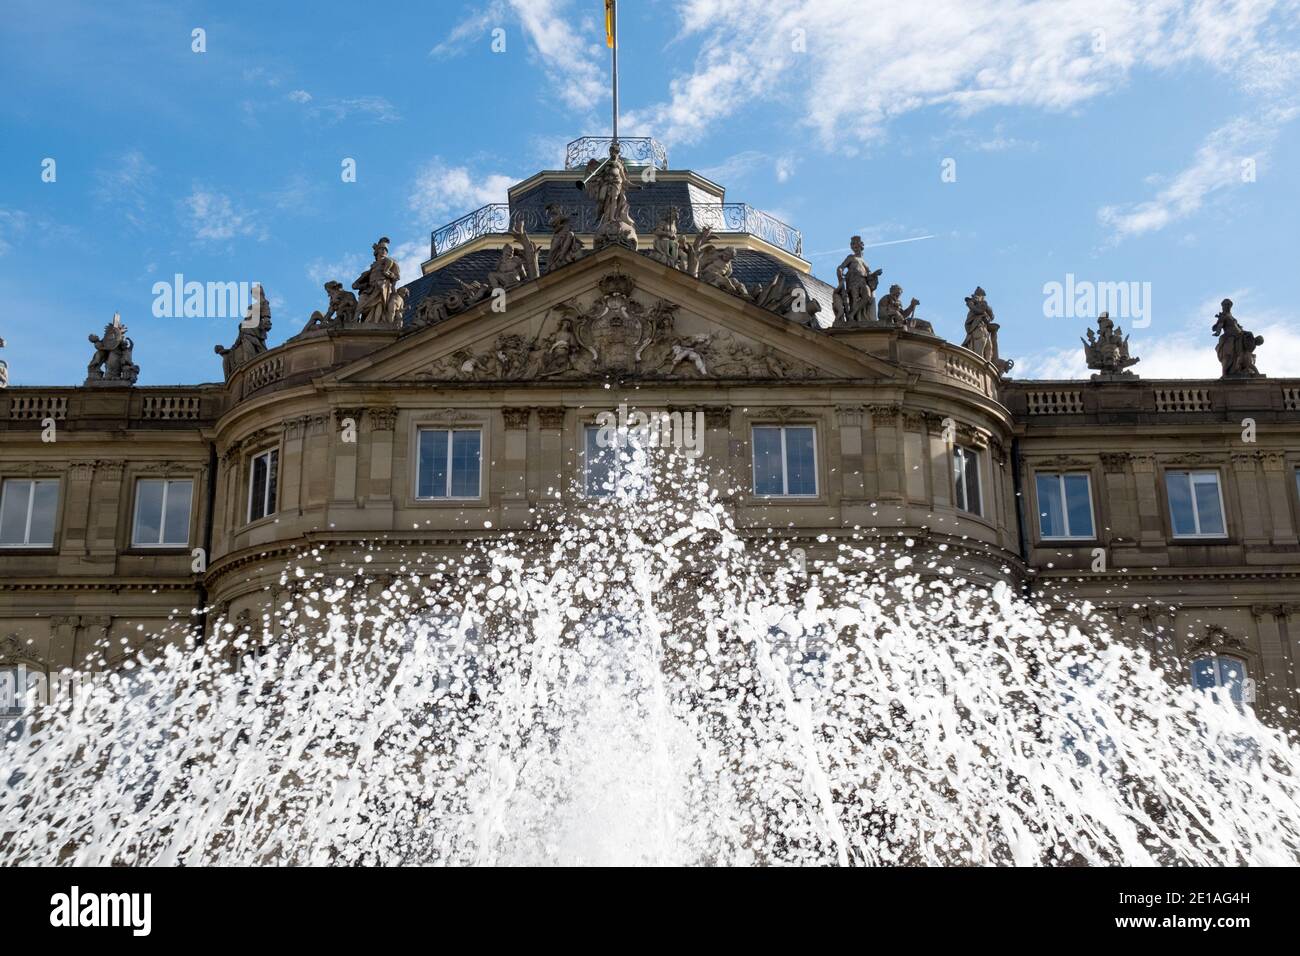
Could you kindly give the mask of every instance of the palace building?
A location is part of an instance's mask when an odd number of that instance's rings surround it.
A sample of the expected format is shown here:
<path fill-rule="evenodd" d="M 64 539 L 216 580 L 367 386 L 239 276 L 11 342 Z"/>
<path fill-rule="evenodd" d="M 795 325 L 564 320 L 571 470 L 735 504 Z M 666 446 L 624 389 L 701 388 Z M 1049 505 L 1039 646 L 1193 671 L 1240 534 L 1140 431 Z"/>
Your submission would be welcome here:
<path fill-rule="evenodd" d="M 1267 378 L 1255 364 L 1259 338 L 1240 326 L 1227 301 L 1214 326 L 1224 377 L 1211 380 L 1140 379 L 1122 332 L 1104 314 L 1089 336 L 1090 381 L 1018 381 L 998 352 L 998 322 L 982 289 L 970 295 L 964 342 L 944 341 L 852 242 L 834 277 L 814 278 L 797 230 L 726 195 L 722 185 L 673 167 L 653 140 L 582 139 L 571 144 L 564 168 L 542 171 L 511 188 L 508 203 L 484 207 L 434 232 L 421 276 L 401 276 L 383 238 L 363 275 L 326 284 L 324 309 L 272 348 L 270 307 L 259 297 L 222 355 L 223 382 L 141 388 L 127 327 L 116 321 L 98 339 L 84 385 L 10 386 L 0 392 L 0 667 L 48 673 L 79 665 L 106 638 L 115 663 L 190 622 L 253 621 L 294 598 L 296 583 L 281 576 L 292 556 L 316 548 L 328 567 L 376 544 L 376 567 L 405 553 L 453 553 L 500 531 L 526 532 L 567 500 L 600 498 L 617 463 L 595 438 L 598 414 L 625 404 L 649 411 L 703 413 L 701 464 L 749 534 L 784 536 L 816 556 L 820 544 L 863 528 L 938 548 L 973 581 L 1006 580 L 1047 600 L 1086 599 L 1170 661 L 1172 674 L 1266 707 L 1296 709 L 1300 687 L 1300 379 Z"/>

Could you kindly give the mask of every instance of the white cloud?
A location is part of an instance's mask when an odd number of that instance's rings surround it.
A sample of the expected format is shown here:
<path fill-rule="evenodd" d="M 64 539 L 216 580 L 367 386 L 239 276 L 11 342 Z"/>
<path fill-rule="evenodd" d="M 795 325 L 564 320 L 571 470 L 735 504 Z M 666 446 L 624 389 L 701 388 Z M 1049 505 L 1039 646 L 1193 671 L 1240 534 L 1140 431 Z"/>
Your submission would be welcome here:
<path fill-rule="evenodd" d="M 541 61 L 550 85 L 562 102 L 574 110 L 588 110 L 609 96 L 608 79 L 604 62 L 603 26 L 598 28 L 593 16 L 582 16 L 582 27 L 570 22 L 565 16 L 574 5 L 573 0 L 495 0 L 473 13 L 453 28 L 447 37 L 430 51 L 431 56 L 444 56 L 460 52 L 466 44 L 494 28 L 512 22 L 518 24 L 530 44 L 530 49 Z M 510 52 L 513 35 L 506 31 L 506 54 Z M 593 4 L 584 4 L 593 12 L 600 12 Z"/>
<path fill-rule="evenodd" d="M 308 109 L 308 115 L 315 119 L 320 119 L 327 123 L 333 124 L 341 122 L 355 115 L 377 123 L 395 122 L 401 118 L 395 106 L 382 96 L 369 95 L 318 101 Z M 296 102 L 307 102 L 305 99 Z"/>
<path fill-rule="evenodd" d="M 1274 35 L 1272 18 L 1285 23 L 1297 9 L 1296 0 L 1002 0 L 933 0 L 929 3 L 875 5 L 866 13 L 860 0 L 687 0 L 680 9 L 682 36 L 699 36 L 701 45 L 693 70 L 671 80 L 668 99 L 627 117 L 629 126 L 654 133 L 673 145 L 696 140 L 725 117 L 758 98 L 793 100 L 825 143 L 840 146 L 873 140 L 892 118 L 930 106 L 943 106 L 965 116 L 995 105 L 1061 110 L 1121 87 L 1135 69 L 1164 69 L 1188 63 L 1230 75 L 1248 89 L 1263 89 L 1269 81 L 1261 62 L 1294 69 L 1292 54 Z"/>
<path fill-rule="evenodd" d="M 507 202 L 508 189 L 519 179 L 500 173 L 493 173 L 477 178 L 465 166 L 449 166 L 440 157 L 436 157 L 419 170 L 409 201 L 410 206 L 424 223 L 432 227 L 443 224 L 448 218 L 467 213 L 481 206 L 491 203 Z"/>
<path fill-rule="evenodd" d="M 331 261 L 317 258 L 308 264 L 306 271 L 312 282 L 321 286 L 327 281 L 340 281 L 347 289 L 372 260 L 360 253 L 346 255 Z"/>
<path fill-rule="evenodd" d="M 0 256 L 5 255 L 12 247 L 12 241 L 25 232 L 28 220 L 26 214 L 20 211 L 0 209 Z"/>
<path fill-rule="evenodd" d="M 131 150 L 117 156 L 107 165 L 96 170 L 94 175 L 95 183 L 93 194 L 99 202 L 119 208 L 132 225 L 145 225 L 147 221 L 146 209 L 148 202 L 148 196 L 156 170 L 139 150 Z"/>
<path fill-rule="evenodd" d="M 1257 116 L 1236 118 L 1211 132 L 1199 148 L 1193 160 L 1150 200 L 1135 203 L 1104 206 L 1098 212 L 1099 221 L 1113 230 L 1113 242 L 1161 229 L 1197 212 L 1210 196 L 1222 190 L 1252 185 L 1254 174 L 1262 171 L 1269 158 L 1269 149 L 1283 126 L 1300 114 L 1300 108 L 1274 106 Z"/>
<path fill-rule="evenodd" d="M 288 95 L 288 98 L 295 103 L 306 103 L 312 101 L 312 95 L 304 90 L 299 89 L 291 91 Z"/>
<path fill-rule="evenodd" d="M 187 214 L 196 239 L 202 241 L 222 242 L 245 236 L 253 236 L 260 239 L 265 238 L 265 232 L 258 227 L 252 214 L 236 207 L 228 196 L 195 185 L 190 195 L 181 200 L 181 205 Z"/>

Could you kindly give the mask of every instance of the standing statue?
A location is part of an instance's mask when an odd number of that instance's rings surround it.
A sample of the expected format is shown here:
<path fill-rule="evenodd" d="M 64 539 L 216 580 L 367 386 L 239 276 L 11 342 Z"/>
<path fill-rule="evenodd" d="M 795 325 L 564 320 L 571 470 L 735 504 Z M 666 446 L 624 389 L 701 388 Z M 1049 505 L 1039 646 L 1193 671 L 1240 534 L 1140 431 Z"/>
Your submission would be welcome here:
<path fill-rule="evenodd" d="M 851 252 L 836 269 L 837 285 L 833 298 L 835 318 L 834 325 L 841 327 L 856 327 L 877 322 L 875 291 L 882 269 L 872 271 L 862 256 L 865 246 L 860 236 L 852 236 L 851 241 Z"/>
<path fill-rule="evenodd" d="M 1100 373 L 1092 376 L 1093 381 L 1136 378 L 1136 374 L 1126 370 L 1141 360 L 1130 356 L 1128 339 L 1109 317 L 1108 312 L 1102 312 L 1098 317 L 1098 330 L 1087 329 L 1087 339 L 1082 339 L 1087 367 Z"/>
<path fill-rule="evenodd" d="M 1252 377 L 1261 375 L 1256 366 L 1255 349 L 1264 342 L 1264 338 L 1244 329 L 1231 312 L 1233 304 L 1229 298 L 1221 302 L 1222 311 L 1216 315 L 1216 320 L 1211 333 L 1217 337 L 1216 353 L 1221 364 L 1223 377 Z"/>
<path fill-rule="evenodd" d="M 0 389 L 7 388 L 9 383 L 8 368 L 7 364 L 4 360 L 0 359 Z M 0 337 L 0 348 L 4 348 L 6 344 L 4 339 Z"/>
<path fill-rule="evenodd" d="M 523 282 L 526 277 L 525 262 L 523 257 L 512 243 L 504 243 L 501 248 L 500 255 L 496 267 L 487 274 L 487 281 L 490 288 L 495 289 L 509 289 Z"/>
<path fill-rule="evenodd" d="M 981 287 L 977 287 L 971 296 L 965 297 L 968 313 L 965 324 L 966 337 L 962 346 L 974 352 L 997 367 L 1000 375 L 1005 376 L 1013 366 L 1014 362 L 1000 359 L 997 335 L 1000 325 L 994 321 L 994 314 L 986 299 L 986 293 Z"/>
<path fill-rule="evenodd" d="M 570 218 L 554 204 L 549 204 L 546 208 L 550 221 L 552 237 L 547 258 L 547 273 L 551 272 L 579 259 L 583 252 L 583 244 L 573 231 Z"/>
<path fill-rule="evenodd" d="M 238 336 L 234 344 L 228 349 L 218 345 L 214 347 L 215 353 L 223 357 L 223 370 L 226 381 L 241 366 L 268 349 L 267 337 L 272 326 L 270 305 L 259 283 L 252 286 L 252 299 L 244 319 L 240 323 Z"/>
<path fill-rule="evenodd" d="M 913 315 L 920 302 L 916 298 L 912 298 L 906 308 L 902 307 L 901 301 L 902 289 L 900 285 L 892 284 L 887 295 L 880 300 L 878 311 L 879 322 L 896 326 L 908 326 L 914 322 Z"/>
<path fill-rule="evenodd" d="M 358 292 L 358 324 L 392 324 L 393 311 L 390 305 L 390 299 L 400 277 L 400 269 L 396 261 L 388 255 L 390 239 L 382 236 L 372 247 L 374 259 L 368 269 L 359 276 L 351 287 Z"/>
<path fill-rule="evenodd" d="M 91 334 L 88 339 L 96 350 L 88 366 L 86 385 L 105 384 L 134 384 L 138 377 L 139 369 L 132 361 L 133 341 L 126 335 L 127 327 L 121 322 L 120 314 L 115 313 L 111 322 L 106 326 L 102 337 Z"/>
<path fill-rule="evenodd" d="M 593 159 L 588 162 L 586 178 L 579 185 L 596 204 L 599 218 L 593 246 L 598 250 L 609 244 L 623 245 L 635 251 L 639 244 L 634 222 L 631 218 L 627 192 L 630 187 L 630 180 L 625 166 L 621 158 L 619 145 L 616 141 L 611 145 L 609 158 L 603 163 Z"/>
<path fill-rule="evenodd" d="M 679 223 L 679 212 L 676 206 L 669 208 L 656 227 L 654 234 L 654 245 L 649 257 L 673 268 L 685 270 L 687 263 L 687 255 L 680 242 L 678 233 Z"/>

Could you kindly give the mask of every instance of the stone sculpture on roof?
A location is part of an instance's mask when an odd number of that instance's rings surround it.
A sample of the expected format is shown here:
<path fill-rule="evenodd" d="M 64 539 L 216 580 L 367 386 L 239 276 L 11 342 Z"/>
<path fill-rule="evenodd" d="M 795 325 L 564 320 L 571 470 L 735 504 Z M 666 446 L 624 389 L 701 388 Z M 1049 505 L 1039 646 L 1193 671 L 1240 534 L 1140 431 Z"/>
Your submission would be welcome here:
<path fill-rule="evenodd" d="M 1256 366 L 1255 351 L 1264 342 L 1264 338 L 1244 329 L 1232 314 L 1233 301 L 1225 298 L 1221 303 L 1222 311 L 1216 314 L 1216 320 L 1211 333 L 1218 338 L 1216 353 L 1220 362 L 1224 378 L 1255 377 L 1261 374 Z"/>

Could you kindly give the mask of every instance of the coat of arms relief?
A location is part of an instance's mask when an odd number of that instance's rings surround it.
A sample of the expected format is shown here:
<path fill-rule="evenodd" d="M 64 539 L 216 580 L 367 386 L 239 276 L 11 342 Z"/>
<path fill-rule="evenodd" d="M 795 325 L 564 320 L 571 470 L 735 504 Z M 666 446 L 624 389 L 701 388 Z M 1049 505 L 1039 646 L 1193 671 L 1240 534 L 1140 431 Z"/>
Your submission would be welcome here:
<path fill-rule="evenodd" d="M 677 329 L 678 306 L 661 298 L 647 305 L 636 297 L 634 280 L 619 271 L 602 277 L 598 292 L 585 308 L 572 299 L 550 310 L 534 334 L 502 333 L 488 346 L 464 348 L 442 358 L 415 374 L 423 381 L 497 381 L 630 378 L 741 379 L 773 378 L 802 379 L 823 377 L 823 373 L 811 365 L 758 342 L 721 330 L 690 334 Z"/>

